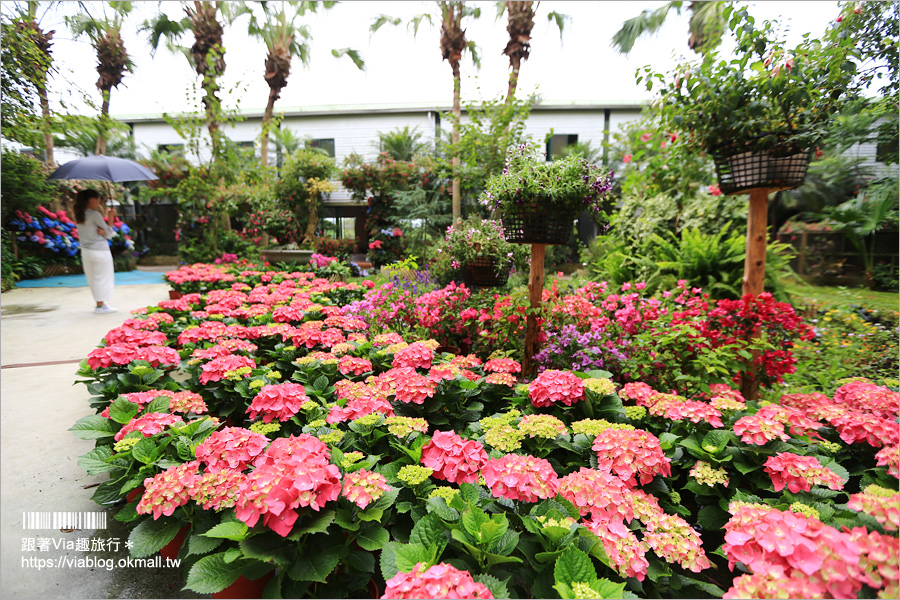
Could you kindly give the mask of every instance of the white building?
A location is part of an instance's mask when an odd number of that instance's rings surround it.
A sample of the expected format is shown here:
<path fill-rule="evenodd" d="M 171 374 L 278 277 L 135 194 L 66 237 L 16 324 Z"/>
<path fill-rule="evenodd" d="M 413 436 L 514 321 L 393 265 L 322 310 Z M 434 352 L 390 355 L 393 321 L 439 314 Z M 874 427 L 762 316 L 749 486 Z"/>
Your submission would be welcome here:
<path fill-rule="evenodd" d="M 314 106 L 284 110 L 280 128 L 291 130 L 295 136 L 327 151 L 340 167 L 349 155 L 356 153 L 372 162 L 378 155 L 378 132 L 387 133 L 406 126 L 422 134 L 423 140 L 432 144 L 451 125 L 440 117 L 450 112 L 450 105 L 400 103 L 387 105 Z M 574 102 L 566 104 L 539 104 L 534 106 L 526 123 L 525 135 L 541 144 L 552 131 L 551 152 L 557 152 L 563 147 L 577 141 L 599 148 L 624 122 L 640 118 L 643 103 L 639 102 L 609 103 L 587 103 Z M 160 114 L 136 116 L 118 116 L 117 119 L 129 125 L 138 155 L 148 156 L 152 150 L 184 149 L 184 141 Z M 354 201 L 347 190 L 340 188 L 325 201 L 320 216 L 331 221 L 348 237 L 366 238 L 364 220 L 366 206 Z M 225 130 L 227 137 L 240 145 L 257 148 L 263 113 L 258 111 L 243 114 L 244 119 Z M 209 152 L 207 144 L 200 156 L 185 156 L 194 162 L 209 159 Z M 270 140 L 270 157 L 275 157 L 274 146 Z"/>

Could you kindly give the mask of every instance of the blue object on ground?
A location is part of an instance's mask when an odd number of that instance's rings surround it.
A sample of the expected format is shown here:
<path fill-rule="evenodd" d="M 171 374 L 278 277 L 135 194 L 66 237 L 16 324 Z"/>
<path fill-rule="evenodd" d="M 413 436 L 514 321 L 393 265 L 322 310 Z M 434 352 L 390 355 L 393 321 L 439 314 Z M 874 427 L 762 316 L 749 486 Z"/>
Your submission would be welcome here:
<path fill-rule="evenodd" d="M 44 278 L 23 280 L 16 282 L 16 286 L 24 288 L 53 287 L 87 287 L 87 281 L 84 274 L 74 274 L 72 275 L 56 276 Z M 163 273 L 134 270 L 135 271 L 115 272 L 115 285 L 154 284 L 166 284 Z"/>

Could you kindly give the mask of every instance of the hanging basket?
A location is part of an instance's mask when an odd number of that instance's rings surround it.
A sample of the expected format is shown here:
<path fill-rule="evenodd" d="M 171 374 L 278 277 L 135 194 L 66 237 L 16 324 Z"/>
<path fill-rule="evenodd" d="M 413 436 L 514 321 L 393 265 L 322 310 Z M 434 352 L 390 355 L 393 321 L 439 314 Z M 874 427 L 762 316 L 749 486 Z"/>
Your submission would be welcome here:
<path fill-rule="evenodd" d="M 501 219 L 507 241 L 513 243 L 563 245 L 567 244 L 572 233 L 576 211 L 566 210 L 544 198 L 532 205 L 524 205 L 506 209 Z"/>
<path fill-rule="evenodd" d="M 465 265 L 465 271 L 464 280 L 466 284 L 472 287 L 498 287 L 506 284 L 509 276 L 509 269 L 505 269 L 498 267 L 496 258 L 480 256 L 472 259 Z"/>
<path fill-rule="evenodd" d="M 803 184 L 811 156 L 811 149 L 799 150 L 792 147 L 777 147 L 766 150 L 752 150 L 744 143 L 731 143 L 718 148 L 713 152 L 713 156 L 720 189 L 724 194 L 737 194 L 760 188 L 766 188 L 771 192 L 793 189 Z"/>

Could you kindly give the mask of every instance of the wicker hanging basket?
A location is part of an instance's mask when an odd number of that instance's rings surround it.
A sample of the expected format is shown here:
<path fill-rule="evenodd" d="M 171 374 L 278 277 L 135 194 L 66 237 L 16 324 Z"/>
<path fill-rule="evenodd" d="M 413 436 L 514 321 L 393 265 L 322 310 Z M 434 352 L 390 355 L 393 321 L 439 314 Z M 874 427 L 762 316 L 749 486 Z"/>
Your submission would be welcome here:
<path fill-rule="evenodd" d="M 491 257 L 479 256 L 472 259 L 465 265 L 464 278 L 464 282 L 471 287 L 500 287 L 507 283 L 509 275 L 509 268 L 505 269 L 498 266 L 496 258 Z"/>
<path fill-rule="evenodd" d="M 575 211 L 565 210 L 545 199 L 541 199 L 534 203 L 506 209 L 501 217 L 501 221 L 505 232 L 505 239 L 510 243 L 564 245 L 567 244 L 572 233 L 574 221 L 577 215 Z"/>
<path fill-rule="evenodd" d="M 811 156 L 811 149 L 802 150 L 792 147 L 780 147 L 764 150 L 753 150 L 745 143 L 731 143 L 719 147 L 713 152 L 713 156 L 720 189 L 724 194 L 737 194 L 760 188 L 766 188 L 771 192 L 793 189 L 803 184 Z"/>

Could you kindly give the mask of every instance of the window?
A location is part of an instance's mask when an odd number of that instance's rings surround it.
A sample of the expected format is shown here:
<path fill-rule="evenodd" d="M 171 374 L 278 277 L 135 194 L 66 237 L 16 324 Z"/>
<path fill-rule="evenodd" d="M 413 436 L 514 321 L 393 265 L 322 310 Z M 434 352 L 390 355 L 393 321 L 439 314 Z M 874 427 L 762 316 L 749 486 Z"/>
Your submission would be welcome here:
<path fill-rule="evenodd" d="M 878 141 L 876 148 L 875 160 L 882 163 L 895 162 L 898 152 L 898 139 L 896 138 L 886 141 Z"/>
<path fill-rule="evenodd" d="M 255 146 L 255 142 L 251 141 L 240 141 L 242 142 L 238 142 L 238 146 L 242 148 L 254 148 Z"/>
<path fill-rule="evenodd" d="M 184 144 L 159 144 L 157 148 L 159 152 L 166 152 L 171 155 L 184 156 Z"/>
<path fill-rule="evenodd" d="M 335 157 L 335 142 L 333 138 L 329 139 L 313 139 L 308 142 L 308 147 L 317 148 L 324 150 L 327 154 L 333 158 Z"/>
<path fill-rule="evenodd" d="M 563 149 L 568 146 L 578 142 L 578 134 L 557 134 L 559 135 L 554 135 L 547 141 L 547 160 L 550 161 L 559 158 L 563 156 Z"/>
<path fill-rule="evenodd" d="M 356 239 L 356 217 L 342 215 L 341 207 L 323 207 L 322 210 L 323 215 L 320 219 L 319 227 L 328 237 L 332 237 L 336 239 Z"/>

